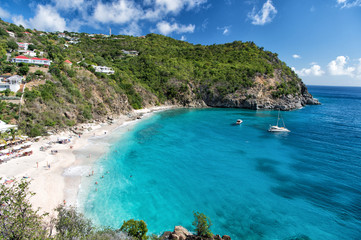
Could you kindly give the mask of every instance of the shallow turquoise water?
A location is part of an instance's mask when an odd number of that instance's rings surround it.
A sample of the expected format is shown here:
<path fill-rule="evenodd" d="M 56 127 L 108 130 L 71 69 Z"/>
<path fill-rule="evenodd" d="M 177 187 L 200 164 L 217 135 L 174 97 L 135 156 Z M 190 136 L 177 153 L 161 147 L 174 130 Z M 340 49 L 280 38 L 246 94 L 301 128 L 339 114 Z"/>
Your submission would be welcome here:
<path fill-rule="evenodd" d="M 287 126 L 292 132 L 287 134 L 273 134 L 267 132 L 268 125 L 276 123 L 277 111 L 255 111 L 239 109 L 181 109 L 158 113 L 138 124 L 112 145 L 110 152 L 97 162 L 97 173 L 95 177 L 99 184 L 86 190 L 86 199 L 83 204 L 85 214 L 97 224 L 119 228 L 124 220 L 133 218 L 145 220 L 151 234 L 173 229 L 175 225 L 182 225 L 192 230 L 193 211 L 201 211 L 211 218 L 213 225 L 211 229 L 214 234 L 228 234 L 234 239 L 285 239 L 289 237 L 304 234 L 313 239 L 361 239 L 361 88 L 310 87 L 310 92 L 324 104 L 320 106 L 311 106 L 295 111 L 282 113 Z M 239 117 L 244 121 L 240 126 L 233 124 Z"/>

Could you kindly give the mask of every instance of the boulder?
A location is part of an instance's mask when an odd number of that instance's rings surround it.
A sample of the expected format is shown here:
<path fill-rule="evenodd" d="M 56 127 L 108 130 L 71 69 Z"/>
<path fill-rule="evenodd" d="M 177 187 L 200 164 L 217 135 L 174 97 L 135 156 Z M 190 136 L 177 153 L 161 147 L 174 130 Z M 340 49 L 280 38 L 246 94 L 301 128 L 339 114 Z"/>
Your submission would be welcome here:
<path fill-rule="evenodd" d="M 171 234 L 169 239 L 174 240 L 180 240 L 179 236 L 173 233 Z"/>
<path fill-rule="evenodd" d="M 221 236 L 220 235 L 216 235 L 212 238 L 215 240 L 222 240 Z"/>
<path fill-rule="evenodd" d="M 222 236 L 222 240 L 231 240 L 231 237 L 227 235 L 223 235 L 225 236 Z"/>
<path fill-rule="evenodd" d="M 175 235 L 179 237 L 178 239 L 181 240 L 186 240 L 186 239 L 188 235 L 192 235 L 187 229 L 181 226 L 175 226 L 174 231 L 172 235 Z"/>
<path fill-rule="evenodd" d="M 164 232 L 160 238 L 160 240 L 165 240 L 169 239 L 172 233 L 173 232 L 167 231 L 165 232 Z"/>

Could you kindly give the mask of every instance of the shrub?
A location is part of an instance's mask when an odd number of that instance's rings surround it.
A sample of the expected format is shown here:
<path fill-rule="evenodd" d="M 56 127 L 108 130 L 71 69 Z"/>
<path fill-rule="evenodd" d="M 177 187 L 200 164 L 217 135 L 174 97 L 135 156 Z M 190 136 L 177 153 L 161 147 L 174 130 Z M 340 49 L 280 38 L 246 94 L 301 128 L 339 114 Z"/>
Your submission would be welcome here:
<path fill-rule="evenodd" d="M 57 218 L 53 220 L 57 232 L 60 239 L 84 239 L 92 233 L 93 229 L 92 224 L 90 220 L 85 218 L 81 213 L 79 213 L 72 207 L 67 208 L 63 205 L 59 205 L 55 210 L 56 210 L 58 214 Z"/>
<path fill-rule="evenodd" d="M 24 180 L 20 181 L 15 180 L 11 185 L 0 184 L 0 233 L 1 239 L 45 239 L 47 234 L 46 229 L 43 228 L 42 219 L 47 214 L 40 215 L 37 210 L 33 210 L 28 198 L 35 194 L 29 191 L 29 184 L 31 183 Z"/>
<path fill-rule="evenodd" d="M 194 226 L 198 236 L 205 237 L 210 237 L 213 235 L 210 230 L 210 228 L 212 224 L 210 219 L 205 214 L 197 212 L 193 212 L 195 220 L 192 224 Z"/>
<path fill-rule="evenodd" d="M 131 236 L 138 240 L 148 239 L 147 238 L 146 234 L 148 230 L 146 223 L 142 220 L 138 221 L 133 219 L 131 219 L 126 222 L 124 220 L 122 227 L 118 230 L 125 232 L 126 232 Z"/>

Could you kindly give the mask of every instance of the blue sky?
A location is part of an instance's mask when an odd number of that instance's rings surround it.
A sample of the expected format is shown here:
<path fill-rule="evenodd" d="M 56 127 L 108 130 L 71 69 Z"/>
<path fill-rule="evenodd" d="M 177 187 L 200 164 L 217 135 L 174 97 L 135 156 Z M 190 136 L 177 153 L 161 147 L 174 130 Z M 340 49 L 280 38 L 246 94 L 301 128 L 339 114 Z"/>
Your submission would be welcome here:
<path fill-rule="evenodd" d="M 0 16 L 3 20 L 44 31 L 72 31 L 109 34 L 109 27 L 113 34 L 144 35 L 152 32 L 161 34 L 196 44 L 220 44 L 237 40 L 244 41 L 252 41 L 268 50 L 279 54 L 280 59 L 284 61 L 296 71 L 306 84 L 321 85 L 361 86 L 361 0 L 47 0 L 32 1 L 28 0 L 0 0 Z"/>

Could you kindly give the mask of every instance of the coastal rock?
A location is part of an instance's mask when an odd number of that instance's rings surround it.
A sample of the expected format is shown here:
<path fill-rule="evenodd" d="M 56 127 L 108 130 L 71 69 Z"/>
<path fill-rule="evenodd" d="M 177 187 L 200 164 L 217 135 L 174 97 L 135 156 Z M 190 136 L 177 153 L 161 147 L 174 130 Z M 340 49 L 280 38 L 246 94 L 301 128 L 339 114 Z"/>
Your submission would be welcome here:
<path fill-rule="evenodd" d="M 221 236 L 220 235 L 216 235 L 212 238 L 215 240 L 222 240 Z"/>
<path fill-rule="evenodd" d="M 227 235 L 223 235 L 225 236 L 222 236 L 222 240 L 231 240 L 231 237 Z"/>
<path fill-rule="evenodd" d="M 173 235 L 177 236 L 179 240 L 186 240 L 188 235 L 192 235 L 187 229 L 181 226 L 175 226 L 174 231 L 172 234 L 173 237 Z"/>
<path fill-rule="evenodd" d="M 160 240 L 164 240 L 169 239 L 172 233 L 173 232 L 167 231 L 165 232 L 164 232 L 160 238 Z"/>
<path fill-rule="evenodd" d="M 180 240 L 180 237 L 177 235 L 173 233 L 171 234 L 169 239 L 174 240 Z M 184 240 L 184 239 L 183 238 L 183 240 Z"/>

